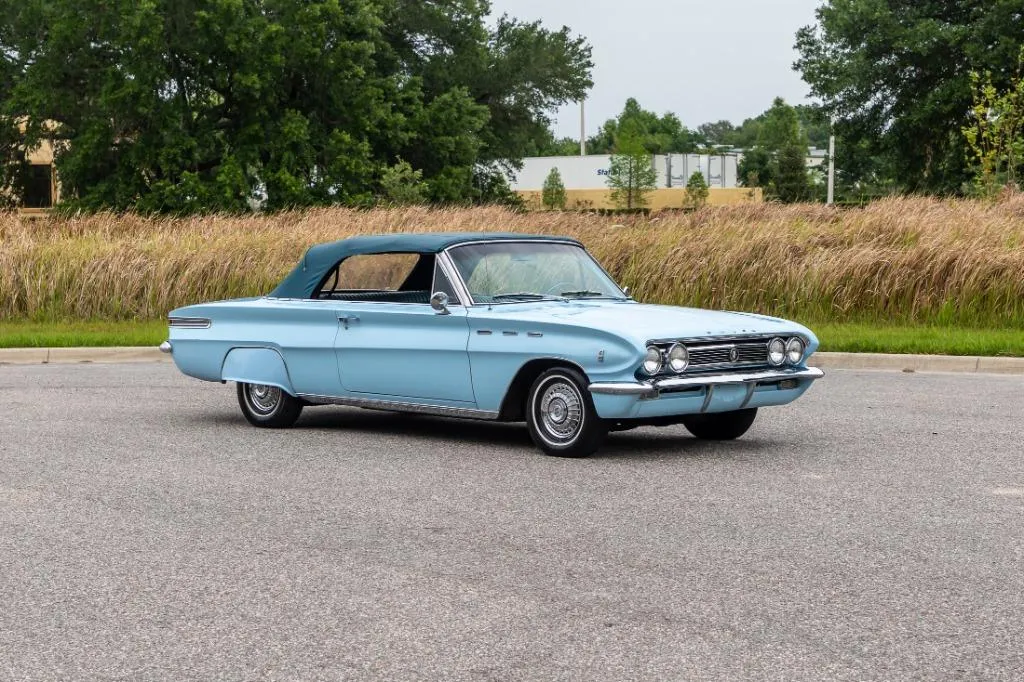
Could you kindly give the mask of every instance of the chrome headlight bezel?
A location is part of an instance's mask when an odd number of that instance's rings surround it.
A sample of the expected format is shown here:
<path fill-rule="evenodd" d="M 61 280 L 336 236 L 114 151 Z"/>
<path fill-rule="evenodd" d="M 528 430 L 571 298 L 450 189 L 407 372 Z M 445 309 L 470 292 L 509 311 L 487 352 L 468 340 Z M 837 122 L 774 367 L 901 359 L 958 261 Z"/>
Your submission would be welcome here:
<path fill-rule="evenodd" d="M 806 350 L 806 345 L 803 339 L 795 336 L 789 339 L 786 343 L 786 361 L 791 365 L 797 365 L 803 361 Z"/>
<path fill-rule="evenodd" d="M 641 366 L 642 371 L 649 376 L 654 376 L 661 372 L 664 365 L 664 358 L 661 349 L 653 345 L 648 345 L 646 351 L 645 356 Z"/>
<path fill-rule="evenodd" d="M 669 369 L 675 373 L 680 374 L 684 372 L 689 367 L 689 354 L 686 346 L 680 343 L 676 343 L 671 346 L 667 352 L 666 357 Z"/>
<path fill-rule="evenodd" d="M 767 357 L 769 365 L 775 367 L 779 367 L 785 364 L 787 359 L 787 342 L 783 338 L 775 337 L 768 343 L 767 350 Z"/>

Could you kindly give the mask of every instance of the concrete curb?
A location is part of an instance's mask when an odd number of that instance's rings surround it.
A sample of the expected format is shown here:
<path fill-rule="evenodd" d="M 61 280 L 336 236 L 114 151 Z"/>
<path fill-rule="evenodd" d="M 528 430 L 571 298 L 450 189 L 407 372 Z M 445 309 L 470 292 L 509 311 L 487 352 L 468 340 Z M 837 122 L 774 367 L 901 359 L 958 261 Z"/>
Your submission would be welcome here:
<path fill-rule="evenodd" d="M 1016 357 L 989 357 L 899 354 L 849 353 L 834 353 L 825 352 L 814 354 L 810 363 L 824 369 L 854 369 L 933 373 L 970 373 L 1024 375 L 1024 358 Z"/>
<path fill-rule="evenodd" d="M 30 348 L 0 349 L 0 365 L 52 364 L 115 363 L 165 362 L 171 362 L 170 356 L 161 352 L 155 347 L 79 347 L 77 348 Z"/>
<path fill-rule="evenodd" d="M 959 356 L 919 355 L 820 352 L 814 355 L 811 365 L 825 369 L 873 370 L 932 373 L 970 373 L 1024 375 L 1024 358 Z M 93 348 L 32 348 L 0 349 L 0 365 L 116 363 L 171 362 L 171 356 L 162 353 L 155 347 L 97 347 Z"/>

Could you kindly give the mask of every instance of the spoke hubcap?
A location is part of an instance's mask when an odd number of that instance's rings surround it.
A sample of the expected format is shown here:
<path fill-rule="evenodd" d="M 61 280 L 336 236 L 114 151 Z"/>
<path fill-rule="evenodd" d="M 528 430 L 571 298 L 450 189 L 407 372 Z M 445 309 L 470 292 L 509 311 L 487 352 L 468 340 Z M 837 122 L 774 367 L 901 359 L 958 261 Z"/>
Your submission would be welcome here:
<path fill-rule="evenodd" d="M 575 386 L 563 381 L 559 381 L 549 386 L 543 393 L 539 402 L 540 424 L 547 436 L 556 441 L 570 441 L 576 437 L 582 425 L 583 417 L 583 409 L 582 398 Z"/>
<path fill-rule="evenodd" d="M 247 394 L 250 405 L 255 412 L 262 414 L 270 414 L 276 409 L 281 400 L 281 391 L 279 388 L 265 385 L 254 384 L 247 387 Z"/>

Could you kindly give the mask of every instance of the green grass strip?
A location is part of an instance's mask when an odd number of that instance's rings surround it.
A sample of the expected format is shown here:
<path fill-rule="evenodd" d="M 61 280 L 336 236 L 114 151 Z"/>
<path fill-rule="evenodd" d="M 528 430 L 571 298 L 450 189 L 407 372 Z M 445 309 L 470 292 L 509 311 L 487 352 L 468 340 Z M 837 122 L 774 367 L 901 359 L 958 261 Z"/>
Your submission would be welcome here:
<path fill-rule="evenodd" d="M 938 355 L 981 356 L 1005 356 L 1024 357 L 1024 329 L 981 329 L 953 327 L 876 325 L 827 322 L 807 324 L 819 337 L 822 351 Z"/>
<path fill-rule="evenodd" d="M 1024 357 L 1024 329 L 975 329 L 951 327 L 879 325 L 852 323 L 821 322 L 807 324 L 821 339 L 823 351 L 932 354 Z M 166 322 L 158 320 L 142 322 L 128 321 L 50 322 L 0 321 L 0 348 L 37 347 L 156 346 L 168 337 Z"/>
<path fill-rule="evenodd" d="M 151 346 L 155 346 L 167 339 L 168 328 L 164 320 L 142 322 L 130 321 L 44 322 L 6 321 L 0 322 L 0 348 L 65 347 Z"/>

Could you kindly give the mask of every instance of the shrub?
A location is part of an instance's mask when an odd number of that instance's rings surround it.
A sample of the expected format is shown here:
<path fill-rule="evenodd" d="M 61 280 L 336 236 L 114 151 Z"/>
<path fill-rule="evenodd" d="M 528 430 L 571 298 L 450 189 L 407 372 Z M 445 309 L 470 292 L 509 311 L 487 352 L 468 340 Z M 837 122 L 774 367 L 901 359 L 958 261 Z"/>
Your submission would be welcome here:
<path fill-rule="evenodd" d="M 542 203 L 545 208 L 562 210 L 566 207 L 567 201 L 566 190 L 559 171 L 557 168 L 552 168 L 543 185 L 542 192 Z"/>

